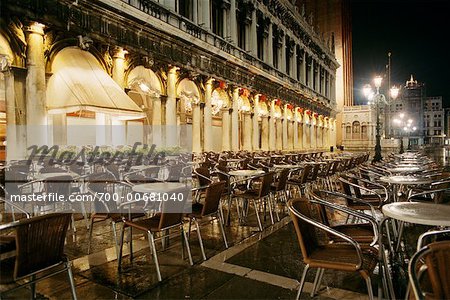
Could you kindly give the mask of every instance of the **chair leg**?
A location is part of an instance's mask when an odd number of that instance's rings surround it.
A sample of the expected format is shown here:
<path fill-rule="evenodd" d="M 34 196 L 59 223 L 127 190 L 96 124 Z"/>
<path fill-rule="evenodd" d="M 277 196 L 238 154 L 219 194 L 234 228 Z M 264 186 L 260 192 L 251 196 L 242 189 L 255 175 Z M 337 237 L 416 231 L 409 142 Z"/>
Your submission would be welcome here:
<path fill-rule="evenodd" d="M 89 233 L 88 246 L 88 250 L 87 254 L 90 254 L 91 247 L 91 243 L 93 232 L 94 217 L 93 219 L 91 216 L 91 219 L 89 229 Z"/>
<path fill-rule="evenodd" d="M 310 295 L 311 297 L 311 298 L 315 296 L 320 288 L 321 283 L 324 271 L 324 268 L 319 268 L 317 271 L 314 281 L 312 290 Z"/>
<path fill-rule="evenodd" d="M 72 298 L 73 300 L 77 300 L 77 297 L 76 292 L 74 279 L 73 274 L 71 269 L 72 265 L 72 264 L 70 261 L 66 263 L 67 273 L 68 273 L 69 281 L 71 289 Z"/>
<path fill-rule="evenodd" d="M 271 221 L 272 226 L 274 223 L 274 219 L 273 215 L 272 206 L 271 196 L 269 195 L 267 196 L 266 196 L 265 200 L 262 200 L 266 202 L 267 202 L 269 209 L 269 213 Z M 264 212 L 265 214 L 265 211 Z"/>
<path fill-rule="evenodd" d="M 309 269 L 309 264 L 307 264 L 304 269 L 300 283 L 298 291 L 296 296 L 296 300 L 300 299 L 300 297 L 305 281 L 305 279 Z"/>
<path fill-rule="evenodd" d="M 31 297 L 32 299 L 36 299 L 36 284 L 35 282 L 31 284 Z M 31 277 L 31 281 L 35 281 L 36 277 L 37 276 L 33 275 Z"/>
<path fill-rule="evenodd" d="M 200 227 L 196 218 L 192 219 L 194 220 L 196 227 L 197 234 L 201 250 L 202 256 L 204 261 L 206 261 L 206 257 L 203 243 L 200 230 Z"/>
<path fill-rule="evenodd" d="M 186 246 L 189 260 L 190 265 L 193 265 L 192 255 L 191 254 L 189 242 L 187 238 L 186 233 L 184 230 L 183 225 L 181 225 L 181 229 Z"/>
<path fill-rule="evenodd" d="M 124 239 L 125 231 L 125 225 L 124 223 L 121 231 L 120 240 L 120 244 L 118 256 L 118 268 L 119 272 L 121 270 L 121 266 L 123 250 Z M 131 256 L 131 248 L 130 250 L 130 254 Z M 132 260 L 130 256 L 130 262 Z"/>
<path fill-rule="evenodd" d="M 371 280 L 369 273 L 367 271 L 363 270 L 364 271 L 360 271 L 361 276 L 363 277 L 366 283 L 367 288 L 368 292 L 369 300 L 373 300 L 373 293 L 372 289 Z"/>
<path fill-rule="evenodd" d="M 253 202 L 255 210 L 255 213 L 257 218 L 258 226 L 261 232 L 262 230 L 263 232 L 263 229 L 260 218 L 258 209 L 257 204 L 255 200 L 250 200 Z"/>
<path fill-rule="evenodd" d="M 118 258 L 119 254 L 119 250 L 117 234 L 116 229 L 116 224 L 113 220 L 111 223 L 111 228 L 112 226 L 114 240 L 115 244 L 116 255 Z"/>
<path fill-rule="evenodd" d="M 228 244 L 224 228 L 223 215 L 222 216 L 219 212 L 217 216 L 218 218 L 218 220 L 222 234 L 224 242 L 226 248 L 228 248 Z"/>
<path fill-rule="evenodd" d="M 162 279 L 159 266 L 158 258 L 157 256 L 155 243 L 153 234 L 150 232 L 148 232 L 148 237 L 150 245 L 151 250 L 152 248 L 153 259 L 155 264 L 157 275 L 158 281 L 161 282 L 162 280 Z"/>

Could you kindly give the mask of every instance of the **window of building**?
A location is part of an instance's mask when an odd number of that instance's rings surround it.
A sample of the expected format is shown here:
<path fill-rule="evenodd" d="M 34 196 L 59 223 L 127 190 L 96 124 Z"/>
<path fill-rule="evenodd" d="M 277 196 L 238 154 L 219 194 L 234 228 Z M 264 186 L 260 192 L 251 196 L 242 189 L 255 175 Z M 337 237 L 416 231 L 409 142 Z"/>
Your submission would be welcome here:
<path fill-rule="evenodd" d="M 361 128 L 361 138 L 364 139 L 362 140 L 367 139 L 367 125 L 362 125 Z"/>
<path fill-rule="evenodd" d="M 223 37 L 223 10 L 221 6 L 221 0 L 214 0 L 211 2 L 212 22 L 212 32 L 216 34 Z"/>
<path fill-rule="evenodd" d="M 264 60 L 264 18 L 262 14 L 258 12 L 257 19 L 257 56 L 260 60 Z"/>
<path fill-rule="evenodd" d="M 272 25 L 273 30 L 273 34 L 272 39 L 273 39 L 272 44 L 273 62 L 273 65 L 276 69 L 277 68 L 279 67 L 279 63 L 278 59 L 279 55 L 278 53 L 279 49 L 278 46 L 279 38 L 279 34 L 278 29 L 276 25 Z"/>
<path fill-rule="evenodd" d="M 191 20 L 193 19 L 192 14 L 192 0 L 178 0 L 178 11 L 180 15 L 185 17 Z"/>
<path fill-rule="evenodd" d="M 296 51 L 297 57 L 296 55 L 297 73 L 297 78 L 296 78 L 299 82 L 301 79 L 301 74 L 303 71 L 301 66 L 303 59 L 303 52 L 300 47 L 300 46 L 297 45 L 296 48 L 297 48 Z"/>
<path fill-rule="evenodd" d="M 286 74 L 290 75 L 291 65 L 291 56 L 290 45 L 291 41 L 289 37 L 286 34 L 285 39 L 285 50 L 284 48 L 285 54 L 285 60 L 286 70 Z"/>
<path fill-rule="evenodd" d="M 351 137 L 352 127 L 350 126 L 346 126 L 346 137 L 347 139 L 351 139 Z"/>
<path fill-rule="evenodd" d="M 355 139 L 360 139 L 360 123 L 358 121 L 354 121 L 352 124 L 352 138 Z"/>
<path fill-rule="evenodd" d="M 246 50 L 246 23 L 243 21 L 246 20 L 246 12 L 242 6 L 241 2 L 237 2 L 238 6 L 237 5 L 236 19 L 237 17 L 236 21 L 238 40 L 238 47 L 244 50 Z"/>

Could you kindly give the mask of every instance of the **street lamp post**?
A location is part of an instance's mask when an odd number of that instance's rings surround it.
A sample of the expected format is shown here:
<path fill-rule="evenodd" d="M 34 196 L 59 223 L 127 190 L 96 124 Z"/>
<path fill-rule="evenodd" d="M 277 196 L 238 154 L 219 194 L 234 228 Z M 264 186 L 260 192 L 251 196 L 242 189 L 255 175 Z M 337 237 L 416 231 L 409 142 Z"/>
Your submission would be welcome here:
<path fill-rule="evenodd" d="M 381 137 L 380 132 L 381 128 L 380 119 L 380 112 L 381 104 L 387 104 L 385 96 L 381 94 L 379 90 L 381 86 L 382 80 L 382 76 L 376 76 L 374 79 L 374 84 L 376 88 L 376 92 L 374 93 L 370 85 L 366 85 L 363 89 L 364 94 L 368 99 L 370 104 L 375 104 L 376 112 L 376 135 L 375 154 L 372 162 L 378 162 L 382 160 L 381 149 Z M 390 91 L 392 100 L 398 96 L 399 89 L 393 86 Z"/>

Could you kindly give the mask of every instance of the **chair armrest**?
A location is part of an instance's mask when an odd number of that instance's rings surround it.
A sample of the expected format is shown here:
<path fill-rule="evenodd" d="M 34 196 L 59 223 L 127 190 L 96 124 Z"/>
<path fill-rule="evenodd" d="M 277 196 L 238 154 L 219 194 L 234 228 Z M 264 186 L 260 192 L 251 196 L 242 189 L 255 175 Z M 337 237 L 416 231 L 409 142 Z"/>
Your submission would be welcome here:
<path fill-rule="evenodd" d="M 358 198 L 351 196 L 346 195 L 339 192 L 325 191 L 321 191 L 331 195 L 340 197 L 357 202 L 367 206 L 370 208 L 372 215 L 373 218 L 375 218 L 375 214 L 376 215 L 374 207 L 369 203 L 359 198 Z"/>
<path fill-rule="evenodd" d="M 6 204 L 4 205 L 8 205 L 21 212 L 26 215 L 26 217 L 27 219 L 31 217 L 31 213 L 30 213 L 23 208 L 14 203 L 10 201 L 5 200 L 4 198 L 0 198 L 0 202 L 2 202 Z"/>
<path fill-rule="evenodd" d="M 419 196 L 436 193 L 440 192 L 444 192 L 450 190 L 450 188 L 443 188 L 441 189 L 427 190 L 415 193 L 414 194 L 414 190 L 410 190 L 408 194 L 408 201 L 412 201 L 410 200 L 412 197 Z"/>

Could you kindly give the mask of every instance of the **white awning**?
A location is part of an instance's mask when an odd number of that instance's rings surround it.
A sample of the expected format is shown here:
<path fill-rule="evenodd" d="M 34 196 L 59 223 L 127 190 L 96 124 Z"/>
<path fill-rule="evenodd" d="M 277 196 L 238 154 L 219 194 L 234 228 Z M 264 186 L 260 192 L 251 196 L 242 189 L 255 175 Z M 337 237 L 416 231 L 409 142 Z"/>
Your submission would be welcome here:
<path fill-rule="evenodd" d="M 103 69 L 93 55 L 76 47 L 69 47 L 60 51 L 56 56 L 52 64 L 52 74 L 47 86 L 47 106 L 49 114 L 54 114 L 67 113 L 86 110 L 95 112 L 112 114 L 122 119 L 134 119 L 146 117 L 142 110 Z"/>

